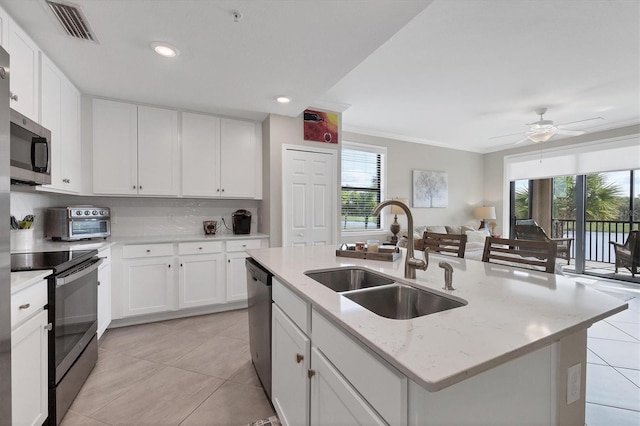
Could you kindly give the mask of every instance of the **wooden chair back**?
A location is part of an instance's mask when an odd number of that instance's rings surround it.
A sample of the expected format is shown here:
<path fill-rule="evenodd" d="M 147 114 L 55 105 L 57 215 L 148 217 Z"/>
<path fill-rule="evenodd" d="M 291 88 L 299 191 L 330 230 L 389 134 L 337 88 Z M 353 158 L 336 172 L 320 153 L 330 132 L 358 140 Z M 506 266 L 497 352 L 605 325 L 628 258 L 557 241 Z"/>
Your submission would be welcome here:
<path fill-rule="evenodd" d="M 521 266 L 529 269 L 542 270 L 549 273 L 553 273 L 555 269 L 557 246 L 553 241 L 537 241 L 486 237 L 482 261 L 487 262 L 505 264 L 509 266 Z"/>
<path fill-rule="evenodd" d="M 451 234 L 433 233 L 428 231 L 423 234 L 424 247 L 428 247 L 430 252 L 435 253 L 442 253 L 455 254 L 458 258 L 463 258 L 465 253 L 467 238 L 467 234 Z"/>

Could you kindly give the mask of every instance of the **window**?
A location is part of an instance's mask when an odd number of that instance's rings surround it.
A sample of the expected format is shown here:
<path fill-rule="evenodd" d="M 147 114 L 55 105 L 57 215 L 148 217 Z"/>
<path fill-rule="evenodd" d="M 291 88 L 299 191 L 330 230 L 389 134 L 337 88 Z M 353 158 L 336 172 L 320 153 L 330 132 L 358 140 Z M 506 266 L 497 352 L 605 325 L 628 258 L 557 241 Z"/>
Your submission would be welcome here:
<path fill-rule="evenodd" d="M 385 166 L 386 148 L 347 142 L 343 142 L 342 152 L 341 195 L 341 229 L 349 231 L 382 230 L 381 217 L 372 215 L 372 209 L 384 198 L 384 183 L 385 177 L 384 170 Z"/>

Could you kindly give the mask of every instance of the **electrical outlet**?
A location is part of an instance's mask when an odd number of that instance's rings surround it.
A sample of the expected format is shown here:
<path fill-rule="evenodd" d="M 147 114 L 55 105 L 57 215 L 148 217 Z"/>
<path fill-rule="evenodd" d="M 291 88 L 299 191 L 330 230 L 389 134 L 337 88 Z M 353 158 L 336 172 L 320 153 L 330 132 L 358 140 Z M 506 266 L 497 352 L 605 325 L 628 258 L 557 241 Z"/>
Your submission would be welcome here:
<path fill-rule="evenodd" d="M 581 377 L 582 363 L 577 364 L 572 366 L 568 369 L 567 376 L 567 405 L 577 401 L 580 399 Z"/>

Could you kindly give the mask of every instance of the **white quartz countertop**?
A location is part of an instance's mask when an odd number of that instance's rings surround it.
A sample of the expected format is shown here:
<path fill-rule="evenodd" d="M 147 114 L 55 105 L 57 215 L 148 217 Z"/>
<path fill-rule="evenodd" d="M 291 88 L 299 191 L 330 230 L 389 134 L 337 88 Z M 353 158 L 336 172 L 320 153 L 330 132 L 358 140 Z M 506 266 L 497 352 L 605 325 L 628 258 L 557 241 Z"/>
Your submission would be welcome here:
<path fill-rule="evenodd" d="M 625 309 L 626 303 L 562 276 L 433 254 L 427 271 L 418 271 L 416 280 L 404 280 L 404 257 L 394 262 L 376 261 L 336 257 L 336 246 L 313 246 L 248 250 L 250 255 L 269 270 L 280 280 L 330 319 L 428 391 L 437 391 L 525 354 L 549 345 L 596 322 Z M 348 266 L 364 267 L 424 289 L 466 302 L 465 306 L 408 320 L 388 319 L 377 315 L 304 275 L 305 271 Z M 454 291 L 443 290 L 444 272 L 437 263 L 444 259 L 452 265 Z"/>
<path fill-rule="evenodd" d="M 47 276 L 51 275 L 52 271 L 50 270 L 41 270 L 37 271 L 31 271 L 11 272 L 11 293 L 12 295 L 42 280 Z"/>

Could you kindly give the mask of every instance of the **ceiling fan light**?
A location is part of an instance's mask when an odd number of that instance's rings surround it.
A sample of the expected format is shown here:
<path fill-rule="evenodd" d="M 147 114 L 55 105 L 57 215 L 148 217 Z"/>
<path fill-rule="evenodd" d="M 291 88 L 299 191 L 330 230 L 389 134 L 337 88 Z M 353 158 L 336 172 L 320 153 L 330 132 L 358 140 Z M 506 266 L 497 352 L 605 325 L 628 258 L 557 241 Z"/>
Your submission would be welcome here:
<path fill-rule="evenodd" d="M 547 130 L 539 132 L 535 132 L 531 134 L 528 135 L 528 139 L 536 143 L 549 141 L 548 140 L 552 137 L 553 137 L 556 132 L 555 129 L 549 129 L 547 132 Z"/>

